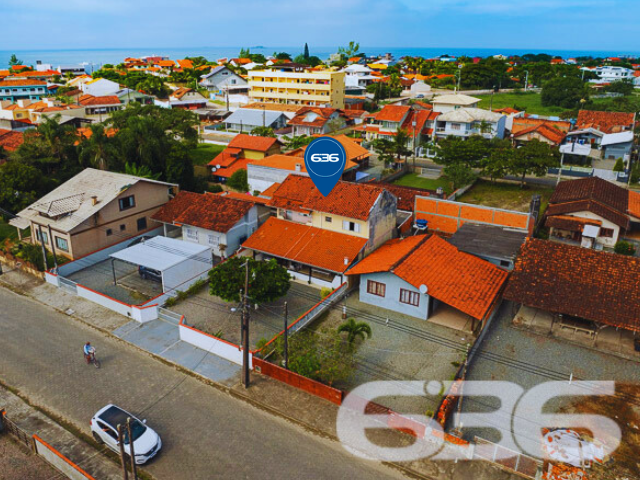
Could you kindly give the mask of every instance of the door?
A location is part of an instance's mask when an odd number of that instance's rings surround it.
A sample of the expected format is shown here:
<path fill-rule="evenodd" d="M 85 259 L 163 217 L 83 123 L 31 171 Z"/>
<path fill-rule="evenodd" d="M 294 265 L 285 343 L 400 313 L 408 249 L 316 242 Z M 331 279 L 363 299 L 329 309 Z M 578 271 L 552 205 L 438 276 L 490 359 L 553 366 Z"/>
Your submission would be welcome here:
<path fill-rule="evenodd" d="M 113 428 L 100 421 L 97 421 L 97 424 L 101 431 L 100 435 L 106 445 L 113 450 L 119 454 L 119 450 L 117 438 L 118 438 L 117 433 Z"/>

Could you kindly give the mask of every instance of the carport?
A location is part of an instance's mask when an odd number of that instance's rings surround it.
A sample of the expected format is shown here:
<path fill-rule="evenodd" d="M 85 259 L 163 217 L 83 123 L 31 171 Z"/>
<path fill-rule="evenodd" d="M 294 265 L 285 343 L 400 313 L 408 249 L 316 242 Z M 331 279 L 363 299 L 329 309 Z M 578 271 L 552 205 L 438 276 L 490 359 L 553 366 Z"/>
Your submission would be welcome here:
<path fill-rule="evenodd" d="M 205 278 L 208 272 L 213 266 L 211 250 L 206 246 L 166 237 L 157 236 L 110 255 L 114 284 L 117 284 L 115 265 L 115 260 L 160 272 L 162 281 L 162 288 L 164 293 L 177 290 L 185 290 L 193 283 L 201 278 Z"/>

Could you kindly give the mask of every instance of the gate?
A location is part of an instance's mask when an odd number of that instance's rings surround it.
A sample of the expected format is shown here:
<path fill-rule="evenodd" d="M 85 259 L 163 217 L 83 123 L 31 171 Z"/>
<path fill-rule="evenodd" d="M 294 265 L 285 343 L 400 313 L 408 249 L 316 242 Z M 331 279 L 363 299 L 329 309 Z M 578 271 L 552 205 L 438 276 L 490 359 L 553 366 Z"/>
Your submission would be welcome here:
<path fill-rule="evenodd" d="M 474 438 L 475 447 L 473 453 L 473 458 L 486 461 L 506 471 L 514 473 L 532 479 L 537 479 L 541 477 L 542 469 L 542 462 L 526 455 L 511 450 L 489 441 L 478 437 Z"/>
<path fill-rule="evenodd" d="M 158 318 L 166 321 L 173 324 L 178 325 L 182 316 L 179 314 L 161 307 L 158 307 Z"/>
<path fill-rule="evenodd" d="M 67 292 L 76 295 L 77 293 L 77 283 L 64 277 L 60 276 L 58 278 L 60 287 Z"/>

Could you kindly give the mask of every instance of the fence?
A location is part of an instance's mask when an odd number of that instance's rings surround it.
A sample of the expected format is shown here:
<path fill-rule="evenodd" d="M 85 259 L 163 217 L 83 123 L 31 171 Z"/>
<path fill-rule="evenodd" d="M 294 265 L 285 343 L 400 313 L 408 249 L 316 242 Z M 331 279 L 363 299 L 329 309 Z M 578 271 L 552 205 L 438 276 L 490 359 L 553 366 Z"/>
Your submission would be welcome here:
<path fill-rule="evenodd" d="M 342 299 L 346 293 L 349 285 L 345 282 L 337 288 L 326 297 L 317 303 L 306 312 L 304 313 L 288 327 L 290 333 L 294 334 L 308 325 L 328 308 L 329 308 Z"/>
<path fill-rule="evenodd" d="M 217 355 L 239 365 L 243 365 L 243 351 L 241 347 L 232 343 L 201 331 L 184 323 L 184 316 L 180 318 L 179 327 L 179 334 L 180 340 L 195 346 L 208 352 Z M 253 363 L 252 352 L 249 352 L 249 367 L 252 368 Z"/>
<path fill-rule="evenodd" d="M 6 416 L 6 411 L 0 408 L 0 434 L 4 429 L 15 438 L 44 459 L 51 465 L 67 477 L 73 480 L 96 480 L 94 478 L 52 446 L 43 440 L 36 434 L 29 434 L 18 426 Z"/>
<path fill-rule="evenodd" d="M 343 391 L 326 385 L 298 374 L 291 371 L 255 357 L 253 360 L 253 367 L 260 373 L 324 399 L 341 406 L 343 395 Z"/>
<path fill-rule="evenodd" d="M 541 478 L 542 468 L 542 462 L 533 458 L 511 450 L 489 441 L 475 436 L 474 440 L 473 459 L 477 459 L 486 461 L 508 472 L 515 473 L 528 478 L 535 479 Z"/>

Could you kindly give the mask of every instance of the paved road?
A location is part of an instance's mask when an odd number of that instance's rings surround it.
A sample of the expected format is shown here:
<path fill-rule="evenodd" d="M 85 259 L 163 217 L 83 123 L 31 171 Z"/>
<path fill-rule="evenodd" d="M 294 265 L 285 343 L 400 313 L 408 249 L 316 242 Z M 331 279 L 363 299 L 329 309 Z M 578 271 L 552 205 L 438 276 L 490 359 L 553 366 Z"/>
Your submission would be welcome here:
<path fill-rule="evenodd" d="M 362 462 L 347 454 L 338 443 L 315 436 L 284 420 L 268 414 L 155 360 L 120 341 L 110 338 L 63 315 L 54 312 L 33 301 L 0 288 L 0 379 L 24 393 L 33 401 L 70 421 L 89 435 L 89 421 L 93 413 L 110 401 L 147 419 L 163 438 L 163 452 L 146 467 L 158 479 L 258 478 L 262 479 L 319 478 L 403 478 L 400 473 L 377 464 Z M 86 340 L 95 345 L 103 366 L 100 371 L 84 365 L 80 350 Z"/>

